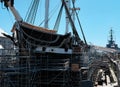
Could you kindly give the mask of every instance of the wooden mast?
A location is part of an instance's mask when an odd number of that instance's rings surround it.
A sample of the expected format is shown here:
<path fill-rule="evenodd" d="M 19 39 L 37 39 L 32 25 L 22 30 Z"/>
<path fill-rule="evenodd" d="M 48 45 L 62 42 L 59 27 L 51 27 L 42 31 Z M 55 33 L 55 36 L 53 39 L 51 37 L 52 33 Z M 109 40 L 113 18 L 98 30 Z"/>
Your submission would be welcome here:
<path fill-rule="evenodd" d="M 66 29 L 65 33 L 68 33 L 69 27 L 68 29 L 69 23 L 69 18 L 67 12 L 66 15 Z M 70 0 L 65 0 L 67 8 L 69 9 L 70 7 Z"/>
<path fill-rule="evenodd" d="M 45 0 L 45 22 L 44 27 L 47 28 L 48 28 L 48 22 L 49 18 L 48 20 L 49 14 L 49 0 Z"/>
<path fill-rule="evenodd" d="M 22 18 L 18 12 L 14 7 L 15 6 L 11 6 L 11 1 L 8 1 L 7 4 L 14 16 L 16 21 L 22 21 L 23 19 Z"/>

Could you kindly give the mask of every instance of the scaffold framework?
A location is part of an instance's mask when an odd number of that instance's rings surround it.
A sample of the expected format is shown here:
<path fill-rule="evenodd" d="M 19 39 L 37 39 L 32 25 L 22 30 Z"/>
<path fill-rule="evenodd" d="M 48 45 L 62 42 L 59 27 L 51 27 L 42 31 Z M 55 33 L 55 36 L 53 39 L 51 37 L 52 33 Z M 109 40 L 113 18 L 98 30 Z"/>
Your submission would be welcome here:
<path fill-rule="evenodd" d="M 59 54 L 42 53 L 35 53 L 35 55 L 31 55 L 30 50 L 28 50 L 28 55 L 24 56 L 17 50 L 1 50 L 0 61 L 1 61 L 0 66 L 0 86 L 3 87 L 76 87 L 80 86 L 80 71 L 72 71 L 72 68 L 69 68 L 75 66 L 74 63 L 72 66 L 71 58 L 67 55 L 62 55 L 56 56 Z M 3 55 L 3 53 L 5 54 L 6 51 L 7 53 L 6 55 Z M 23 52 L 22 50 L 21 52 Z"/>

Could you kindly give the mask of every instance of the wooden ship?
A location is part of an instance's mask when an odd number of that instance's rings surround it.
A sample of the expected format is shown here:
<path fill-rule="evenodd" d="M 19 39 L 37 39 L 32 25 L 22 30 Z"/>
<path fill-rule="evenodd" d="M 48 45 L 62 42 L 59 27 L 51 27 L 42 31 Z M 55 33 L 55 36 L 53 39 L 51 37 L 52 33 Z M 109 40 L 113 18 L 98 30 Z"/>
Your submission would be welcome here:
<path fill-rule="evenodd" d="M 87 43 L 81 40 L 76 29 L 76 27 L 69 11 L 68 6 L 67 4 L 69 0 L 61 0 L 62 4 L 60 9 L 65 9 L 67 17 L 68 18 L 73 31 L 73 35 L 70 34 L 72 33 L 59 34 L 54 30 L 50 30 L 46 28 L 42 27 L 39 27 L 24 21 L 23 20 L 17 11 L 14 6 L 14 0 L 1 0 L 1 3 L 4 3 L 5 7 L 9 8 L 15 17 L 16 21 L 13 26 L 12 31 L 13 35 L 12 36 L 4 34 L 3 35 L 11 39 L 13 42 L 15 46 L 15 50 L 17 50 L 15 54 L 16 60 L 13 67 L 9 67 L 2 69 L 1 68 L 1 72 L 0 83 L 1 87 L 80 87 L 81 83 L 81 72 L 80 67 L 81 62 L 80 60 L 82 53 L 88 49 Z M 39 0 L 35 0 L 33 1 L 37 1 Z M 6 82 L 6 84 L 2 83 Z"/>

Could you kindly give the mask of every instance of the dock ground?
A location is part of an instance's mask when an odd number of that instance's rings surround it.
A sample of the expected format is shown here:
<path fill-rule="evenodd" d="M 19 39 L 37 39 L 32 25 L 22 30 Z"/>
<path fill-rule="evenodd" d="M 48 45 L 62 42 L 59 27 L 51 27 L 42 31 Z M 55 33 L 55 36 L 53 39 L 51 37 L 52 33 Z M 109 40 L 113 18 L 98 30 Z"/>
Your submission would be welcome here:
<path fill-rule="evenodd" d="M 117 82 L 113 83 L 110 82 L 110 79 L 108 75 L 107 76 L 107 86 L 104 82 L 103 85 L 98 85 L 93 87 L 117 87 L 118 83 L 117 85 Z"/>
<path fill-rule="evenodd" d="M 102 85 L 97 85 L 93 87 L 118 87 L 118 82 L 115 74 L 111 68 L 109 67 L 112 77 L 114 81 L 115 82 L 111 82 L 110 79 L 111 78 L 107 75 L 106 74 L 107 81 L 106 79 L 107 83 L 105 83 L 104 81 Z M 104 75 L 102 79 L 106 78 L 105 77 Z M 98 71 L 101 72 L 102 72 L 102 70 Z"/>

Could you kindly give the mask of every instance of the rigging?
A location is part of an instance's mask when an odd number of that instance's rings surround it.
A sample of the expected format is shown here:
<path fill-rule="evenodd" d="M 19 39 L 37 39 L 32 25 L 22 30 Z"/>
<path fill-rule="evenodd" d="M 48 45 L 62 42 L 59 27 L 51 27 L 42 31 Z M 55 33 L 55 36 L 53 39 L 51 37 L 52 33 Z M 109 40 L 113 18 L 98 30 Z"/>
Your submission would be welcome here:
<path fill-rule="evenodd" d="M 60 2 L 59 2 L 53 7 L 55 8 L 51 8 L 53 9 L 49 12 L 49 16 L 47 21 L 49 22 L 49 21 L 53 16 L 54 18 L 54 15 L 58 9 L 60 5 Z M 45 19 L 43 20 L 42 21 L 39 25 L 40 27 L 45 21 Z"/>
<path fill-rule="evenodd" d="M 55 25 L 53 29 L 57 31 L 58 31 L 59 26 L 62 14 L 63 7 L 63 3 L 62 5 L 59 12 Z"/>
<path fill-rule="evenodd" d="M 73 33 L 75 36 L 77 42 L 80 43 L 81 43 L 82 40 L 80 38 L 77 31 L 76 32 L 76 28 L 74 24 L 69 11 L 64 0 L 62 0 L 62 4 L 63 3 L 66 10 L 66 12 L 69 18 L 70 22 L 73 32 Z"/>
<path fill-rule="evenodd" d="M 76 16 L 81 30 L 85 44 L 87 45 L 87 42 L 82 28 L 78 15 L 79 14 L 75 11 Z M 73 8 L 74 10 L 75 8 L 75 2 L 76 1 L 72 0 Z"/>
<path fill-rule="evenodd" d="M 32 1 L 26 15 L 25 20 L 26 22 L 34 24 L 36 16 L 37 11 L 39 4 L 40 0 L 32 0 Z"/>

